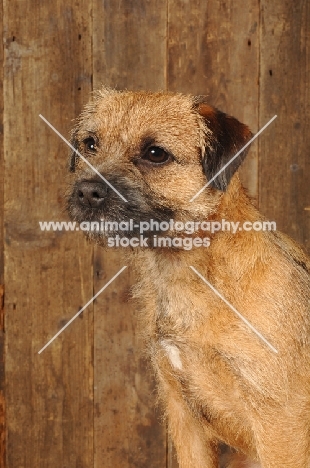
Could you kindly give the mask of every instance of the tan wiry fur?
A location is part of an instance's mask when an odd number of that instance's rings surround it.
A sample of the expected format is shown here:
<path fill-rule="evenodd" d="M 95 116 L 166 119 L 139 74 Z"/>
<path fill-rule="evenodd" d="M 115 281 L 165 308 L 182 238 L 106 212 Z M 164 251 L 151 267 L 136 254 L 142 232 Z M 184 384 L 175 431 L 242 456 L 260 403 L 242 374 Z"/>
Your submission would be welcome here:
<path fill-rule="evenodd" d="M 210 247 L 187 250 L 172 248 L 145 248 L 123 249 L 138 277 L 134 292 L 141 305 L 141 326 L 157 377 L 159 394 L 177 452 L 180 468 L 215 468 L 219 466 L 219 444 L 224 443 L 233 449 L 221 460 L 228 468 L 310 468 L 310 262 L 299 246 L 282 233 L 253 231 L 218 232 L 210 236 Z M 95 94 L 91 103 L 86 106 L 72 134 L 72 140 L 78 149 L 128 200 L 128 205 L 109 189 L 102 211 L 85 209 L 79 205 L 77 186 L 82 181 L 101 181 L 81 159 L 73 155 L 73 180 L 69 208 L 72 218 L 79 220 L 115 217 L 133 213 L 145 219 L 166 209 L 174 220 L 256 221 L 264 219 L 246 195 L 235 173 L 223 191 L 210 185 L 193 202 L 189 201 L 207 182 L 202 166 L 204 158 L 219 157 L 221 122 L 226 118 L 234 141 L 242 143 L 251 136 L 247 129 L 206 105 L 203 99 L 169 93 L 121 92 L 104 89 Z M 189 267 L 194 266 L 279 352 L 273 353 Z M 174 156 L 172 160 L 163 166 L 143 161 L 141 143 L 148 139 Z M 90 135 L 96 137 L 96 149 L 91 153 L 85 149 L 85 141 Z M 105 246 L 105 235 L 90 235 L 94 240 Z M 200 231 L 191 236 L 205 236 Z"/>

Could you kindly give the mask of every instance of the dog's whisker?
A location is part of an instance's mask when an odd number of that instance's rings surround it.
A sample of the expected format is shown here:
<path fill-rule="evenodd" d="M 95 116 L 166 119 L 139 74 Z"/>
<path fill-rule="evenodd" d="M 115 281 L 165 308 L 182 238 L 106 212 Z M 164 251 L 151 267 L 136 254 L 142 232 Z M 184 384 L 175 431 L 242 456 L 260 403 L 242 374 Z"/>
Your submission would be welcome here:
<path fill-rule="evenodd" d="M 222 301 L 237 315 L 260 339 L 275 353 L 278 354 L 278 350 L 252 325 L 239 311 L 222 296 L 216 288 L 211 284 L 192 266 L 189 266 L 203 282 L 208 285 L 213 292 L 219 297 L 223 300 Z"/>

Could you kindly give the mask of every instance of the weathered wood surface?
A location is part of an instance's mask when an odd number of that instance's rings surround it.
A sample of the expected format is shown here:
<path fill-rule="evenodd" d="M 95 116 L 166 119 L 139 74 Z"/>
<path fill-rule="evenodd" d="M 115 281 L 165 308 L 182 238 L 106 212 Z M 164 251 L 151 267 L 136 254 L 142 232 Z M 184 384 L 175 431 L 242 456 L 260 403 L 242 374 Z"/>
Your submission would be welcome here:
<path fill-rule="evenodd" d="M 123 265 L 118 253 L 103 252 L 86 244 L 81 233 L 41 233 L 37 221 L 66 219 L 62 212 L 68 150 L 60 140 L 37 116 L 41 113 L 66 136 L 91 90 L 103 84 L 121 89 L 162 89 L 208 95 L 210 103 L 244 121 L 255 133 L 275 113 L 279 117 L 253 146 L 242 171 L 242 178 L 252 195 L 257 196 L 262 211 L 282 229 L 310 249 L 310 163 L 307 131 L 309 124 L 309 53 L 310 1 L 306 0 L 296 5 L 288 0 L 236 2 L 230 1 L 206 2 L 202 0 L 92 1 L 43 3 L 3 0 L 4 74 L 3 91 L 0 84 L 0 115 L 4 104 L 4 142 L 0 131 L 0 216 L 3 212 L 3 186 L 5 205 L 5 230 L 0 226 L 0 285 L 5 283 L 6 389 L 7 441 L 3 429 L 0 438 L 0 468 L 55 468 L 125 467 L 177 468 L 174 452 L 154 407 L 156 396 L 152 374 L 142 354 L 142 344 L 137 331 L 137 313 L 129 298 L 133 278 L 127 270 L 59 337 L 39 356 L 38 351 Z M 0 363 L 0 431 L 4 424 L 3 369 Z M 4 342 L 2 311 L 0 311 L 0 353 Z M 5 256 L 5 273 L 1 270 Z"/>
<path fill-rule="evenodd" d="M 153 0 L 149 1 L 139 0 L 120 0 L 116 2 L 112 0 L 100 1 L 94 0 L 93 8 L 95 13 L 93 18 L 94 38 L 93 58 L 94 64 L 94 86 L 106 85 L 119 89 L 131 89 L 162 90 L 166 88 L 166 58 L 167 0 Z"/>
<path fill-rule="evenodd" d="M 222 0 L 215 2 L 206 2 L 202 0 L 187 2 L 180 0 L 169 0 L 168 85 L 169 89 L 198 94 L 207 95 L 210 104 L 236 117 L 248 125 L 254 133 L 258 130 L 258 112 L 259 34 L 259 8 L 256 0 L 251 0 L 246 3 Z M 258 174 L 257 170 L 258 164 L 257 143 L 253 143 L 251 150 L 241 170 L 242 179 L 252 196 L 257 196 Z"/>
<path fill-rule="evenodd" d="M 3 68 L 1 65 L 0 70 L 0 468 L 5 468 L 6 448 L 6 432 L 5 397 L 5 345 L 4 322 L 4 228 L 4 163 L 3 138 L 3 97 Z M 0 20 L 0 38 L 3 38 L 3 21 Z M 3 65 L 3 47 L 0 47 L 0 64 Z M 0 17 L 3 18 L 3 6 L 1 2 L 0 7 Z"/>
<path fill-rule="evenodd" d="M 6 387 L 7 409 L 7 467 L 12 468 L 88 467 L 93 465 L 93 379 L 92 358 L 93 332 L 92 311 L 88 310 L 39 356 L 38 351 L 93 294 L 91 253 L 82 236 L 75 233 L 40 232 L 38 221 L 65 219 L 62 210 L 68 150 L 58 137 L 39 118 L 40 112 L 65 135 L 71 126 L 71 120 L 80 111 L 82 103 L 91 89 L 90 7 L 86 0 L 77 8 L 75 2 L 37 3 L 22 0 L 18 2 L 4 1 L 4 43 L 5 51 L 4 86 L 5 228 L 6 340 Z"/>
<path fill-rule="evenodd" d="M 273 125 L 259 141 L 260 167 L 260 179 L 259 202 L 261 208 L 268 218 L 276 221 L 278 229 L 282 230 L 304 245 L 310 250 L 310 211 L 306 210 L 310 203 L 310 136 L 309 132 L 310 112 L 310 4 L 308 0 L 296 3 L 288 0 L 284 1 L 270 2 L 263 0 L 261 6 L 260 42 L 261 46 L 260 105 L 260 126 L 277 113 L 277 118 Z"/>

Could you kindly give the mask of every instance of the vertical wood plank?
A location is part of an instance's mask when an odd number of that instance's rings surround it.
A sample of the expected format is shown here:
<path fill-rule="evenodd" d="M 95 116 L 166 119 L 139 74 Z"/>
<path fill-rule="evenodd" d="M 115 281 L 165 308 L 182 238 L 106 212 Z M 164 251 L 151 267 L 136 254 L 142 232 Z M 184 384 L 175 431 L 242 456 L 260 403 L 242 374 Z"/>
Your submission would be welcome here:
<path fill-rule="evenodd" d="M 134 1 L 130 0 L 106 0 L 102 2 L 98 0 L 94 1 L 94 48 L 93 54 L 94 66 L 94 83 L 96 88 L 102 84 L 119 89 L 131 89 L 135 90 L 144 89 L 153 91 L 166 89 L 166 80 L 165 60 L 166 54 L 166 28 L 167 0 L 153 0 L 149 1 L 139 0 Z"/>
<path fill-rule="evenodd" d="M 5 364 L 4 360 L 5 348 L 4 308 L 4 240 L 3 236 L 4 222 L 4 159 L 3 136 L 3 121 L 4 117 L 3 98 L 3 66 L 1 66 L 0 71 L 0 468 L 6 468 L 6 425 L 5 402 Z M 1 42 L 3 39 L 3 5 L 1 1 L 0 8 L 0 34 Z M 0 49 L 0 64 L 3 64 L 3 46 Z"/>
<path fill-rule="evenodd" d="M 71 125 L 71 120 L 80 111 L 83 98 L 91 90 L 90 62 L 91 52 L 90 7 L 87 1 L 81 0 L 79 9 L 74 2 L 11 2 L 4 0 L 4 44 L 5 48 L 4 89 L 5 118 L 4 125 L 5 175 L 5 233 L 6 333 L 7 337 L 6 378 L 8 440 L 8 468 L 92 467 L 93 463 L 93 374 L 91 358 L 93 329 L 92 314 L 89 310 L 78 319 L 39 356 L 38 351 L 77 311 L 93 295 L 92 272 L 92 252 L 78 232 L 40 232 L 39 221 L 64 219 L 63 206 L 68 150 L 58 137 L 39 118 L 40 112 L 65 135 Z"/>
<path fill-rule="evenodd" d="M 95 468 L 121 466 L 125 468 L 140 468 L 148 466 L 154 468 L 162 468 L 166 466 L 166 432 L 155 410 L 156 394 L 152 372 L 143 356 L 143 345 L 139 337 L 135 307 L 129 297 L 130 286 L 134 280 L 130 275 L 130 271 L 126 271 L 96 300 L 95 311 Z M 157 90 L 166 88 L 166 0 L 152 0 L 151 2 L 124 0 L 116 2 L 109 0 L 102 2 L 98 0 L 93 2 L 95 14 L 94 19 L 94 88 L 98 87 L 102 84 L 115 88 Z M 99 290 L 123 265 L 119 252 L 103 251 L 99 248 L 95 248 L 95 290 Z"/>
<path fill-rule="evenodd" d="M 3 285 L 4 277 L 4 252 L 3 241 L 4 243 L 3 234 L 3 224 L 4 226 L 3 217 L 4 191 L 4 159 L 3 136 L 3 121 L 4 117 L 3 98 L 3 65 L 0 68 L 0 284 Z M 3 41 L 3 5 L 1 1 L 0 6 L 0 37 Z M 0 49 L 0 63 L 3 64 L 3 46 Z"/>
<path fill-rule="evenodd" d="M 5 329 L 4 300 L 4 285 L 0 283 L 0 468 L 6 468 L 6 439 L 7 441 L 6 432 L 6 406 L 5 383 Z"/>
<path fill-rule="evenodd" d="M 251 0 L 247 2 L 222 0 L 215 2 L 206 2 L 202 0 L 194 0 L 190 2 L 185 2 L 181 0 L 169 0 L 169 15 L 168 62 L 168 89 L 175 91 L 207 95 L 209 99 L 209 103 L 234 116 L 248 125 L 255 134 L 258 128 L 258 103 L 259 37 L 258 33 L 259 13 L 258 0 Z M 242 179 L 252 196 L 257 196 L 258 178 L 258 162 L 257 145 L 254 144 L 241 170 Z"/>
<path fill-rule="evenodd" d="M 310 121 L 310 84 L 309 80 L 310 60 L 310 2 L 307 0 L 295 3 L 288 0 L 273 2 L 261 1 L 261 12 L 262 18 L 260 35 L 261 47 L 261 68 L 260 119 L 261 125 L 274 115 L 278 114 L 276 121 L 260 140 L 260 207 L 267 217 L 277 222 L 277 228 L 287 233 L 310 249 L 310 211 L 306 210 L 310 203 L 310 159 L 309 155 L 310 137 L 308 130 Z"/>

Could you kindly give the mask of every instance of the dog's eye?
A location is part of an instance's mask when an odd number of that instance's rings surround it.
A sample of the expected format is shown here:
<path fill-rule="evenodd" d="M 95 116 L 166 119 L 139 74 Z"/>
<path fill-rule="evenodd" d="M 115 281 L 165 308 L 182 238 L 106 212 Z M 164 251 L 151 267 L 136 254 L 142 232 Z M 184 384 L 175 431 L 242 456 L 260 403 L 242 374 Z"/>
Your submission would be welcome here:
<path fill-rule="evenodd" d="M 93 137 L 89 137 L 84 140 L 83 141 L 84 144 L 86 149 L 87 150 L 91 152 L 95 152 L 97 148 L 96 146 L 96 142 L 94 138 Z"/>
<path fill-rule="evenodd" d="M 153 163 L 157 163 L 158 164 L 166 162 L 170 159 L 170 155 L 163 149 L 159 147 L 154 146 L 149 148 L 148 148 L 143 157 L 144 160 L 147 160 Z"/>

